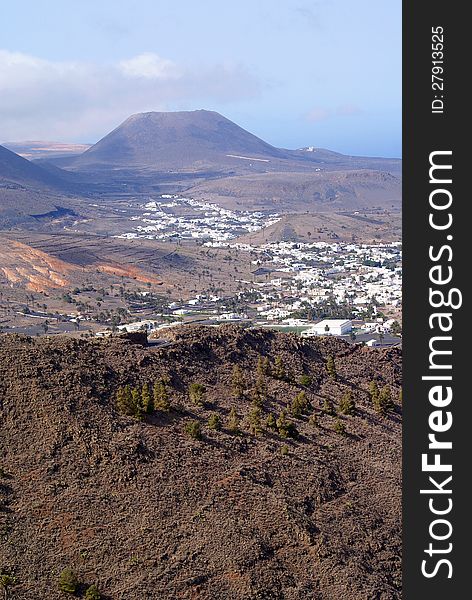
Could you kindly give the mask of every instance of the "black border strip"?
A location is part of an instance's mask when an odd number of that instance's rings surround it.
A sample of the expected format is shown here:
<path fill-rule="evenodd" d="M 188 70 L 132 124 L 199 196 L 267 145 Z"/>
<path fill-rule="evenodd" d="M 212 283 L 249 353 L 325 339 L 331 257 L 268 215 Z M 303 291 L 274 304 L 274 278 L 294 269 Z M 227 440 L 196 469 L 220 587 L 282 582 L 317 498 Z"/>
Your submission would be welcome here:
<path fill-rule="evenodd" d="M 469 593 L 469 566 L 472 507 L 468 489 L 472 443 L 471 390 L 468 374 L 472 372 L 466 289 L 470 279 L 470 193 L 466 187 L 468 151 L 460 148 L 471 125 L 466 107 L 470 55 L 468 23 L 459 3 L 431 0 L 424 3 L 403 1 L 403 153 L 404 325 L 403 346 L 404 350 L 403 505 L 403 599 L 408 600 L 452 600 L 466 598 Z M 463 295 L 462 308 L 431 307 L 430 289 L 442 291 L 446 298 L 452 288 L 458 289 L 452 296 L 455 303 Z M 440 459 L 442 465 L 451 465 L 452 471 L 427 471 L 422 468 L 422 456 L 426 452 L 428 464 Z M 432 432 L 440 442 L 452 442 L 452 449 L 428 449 Z M 444 328 L 452 323 L 450 332 L 441 331 L 438 318 L 430 316 L 435 313 L 449 313 L 441 322 Z M 438 169 L 428 173 L 432 162 L 453 166 L 450 170 Z M 429 221 L 430 213 L 435 224 L 442 225 L 452 218 L 451 226 L 442 230 L 434 228 Z M 448 350 L 453 354 L 431 355 L 430 341 L 435 349 Z M 451 380 L 423 380 L 423 376 L 451 376 Z M 430 203 L 447 205 L 450 198 L 451 206 L 442 210 L 432 207 Z M 448 493 L 420 493 L 421 489 L 439 492 L 438 485 Z M 445 280 L 452 273 L 449 283 L 433 283 L 431 279 Z M 447 403 L 447 387 L 451 388 L 452 400 Z M 433 66 L 441 66 L 444 70 L 435 69 L 438 78 L 433 78 Z M 441 425 L 447 430 L 439 433 L 433 430 Z M 440 304 L 440 294 L 435 294 L 432 300 Z M 435 336 L 452 338 L 431 341 Z M 447 511 L 442 516 L 431 511 Z M 431 155 L 434 151 L 452 153 Z M 442 84 L 433 89 L 433 81 Z M 437 385 L 436 393 L 429 391 Z"/>

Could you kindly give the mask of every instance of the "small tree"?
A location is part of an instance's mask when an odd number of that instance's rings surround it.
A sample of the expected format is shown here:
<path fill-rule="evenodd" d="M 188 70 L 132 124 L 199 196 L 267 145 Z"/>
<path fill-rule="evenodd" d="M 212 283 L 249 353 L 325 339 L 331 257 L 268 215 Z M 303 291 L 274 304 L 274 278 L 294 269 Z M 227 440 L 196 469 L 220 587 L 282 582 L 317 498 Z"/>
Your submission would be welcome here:
<path fill-rule="evenodd" d="M 255 395 L 259 400 L 261 404 L 267 399 L 268 391 L 265 375 L 259 373 L 256 380 L 255 389 Z"/>
<path fill-rule="evenodd" d="M 349 389 L 348 391 L 346 391 L 341 400 L 339 405 L 339 409 L 342 414 L 349 415 L 354 415 L 356 411 L 356 405 L 352 395 L 352 393 Z"/>
<path fill-rule="evenodd" d="M 208 420 L 208 427 L 213 430 L 220 430 L 221 428 L 221 422 L 220 417 L 218 414 L 214 413 L 212 414 L 211 414 Z"/>
<path fill-rule="evenodd" d="M 258 405 L 253 405 L 247 417 L 249 430 L 253 435 L 258 435 L 262 431 L 261 422 L 261 409 Z"/>
<path fill-rule="evenodd" d="M 170 402 L 169 397 L 165 383 L 161 379 L 155 382 L 153 389 L 153 397 L 154 409 L 159 411 L 166 412 L 170 411 Z"/>
<path fill-rule="evenodd" d="M 273 413 L 269 413 L 269 414 L 266 420 L 266 427 L 273 430 L 277 429 L 276 421 L 275 417 Z"/>
<path fill-rule="evenodd" d="M 329 355 L 327 360 L 326 369 L 328 373 L 328 374 L 332 379 L 336 380 L 337 376 L 337 374 L 335 362 L 333 355 Z"/>
<path fill-rule="evenodd" d="M 336 420 L 333 426 L 333 430 L 337 433 L 343 435 L 346 433 L 346 427 L 344 423 L 341 420 L 337 419 Z"/>
<path fill-rule="evenodd" d="M 371 401 L 375 408 L 379 397 L 379 389 L 377 384 L 376 381 L 372 380 L 369 385 L 369 393 Z"/>
<path fill-rule="evenodd" d="M 326 398 L 323 403 L 323 410 L 327 415 L 334 416 L 336 415 L 336 412 L 333 401 L 327 398 Z"/>
<path fill-rule="evenodd" d="M 302 376 L 301 374 L 299 381 L 300 385 L 305 386 L 303 387 L 308 387 L 311 385 L 312 381 L 311 377 L 307 374 L 303 374 Z"/>
<path fill-rule="evenodd" d="M 228 430 L 233 434 L 238 434 L 239 432 L 239 418 L 235 408 L 233 407 L 230 411 L 228 418 L 227 425 Z"/>
<path fill-rule="evenodd" d="M 93 584 L 86 590 L 85 597 L 86 600 L 101 600 L 101 595 L 96 585 L 94 584 Z"/>
<path fill-rule="evenodd" d="M 144 383 L 142 387 L 141 392 L 141 408 L 144 413 L 149 414 L 153 412 L 154 408 L 153 404 L 153 400 L 151 397 L 150 389 L 148 383 Z"/>
<path fill-rule="evenodd" d="M 133 388 L 131 391 L 132 406 L 134 407 L 134 415 L 137 419 L 142 418 L 144 412 L 143 407 L 141 401 L 141 394 L 138 388 Z"/>
<path fill-rule="evenodd" d="M 67 567 L 62 571 L 60 575 L 58 584 L 61 591 L 73 594 L 77 591 L 78 585 L 78 579 L 75 573 L 71 569 Z"/>
<path fill-rule="evenodd" d="M 188 422 L 185 426 L 185 430 L 188 435 L 193 439 L 197 440 L 201 440 L 202 438 L 201 426 L 199 422 L 195 420 Z"/>
<path fill-rule="evenodd" d="M 308 407 L 308 400 L 305 392 L 303 390 L 295 397 L 291 404 L 291 413 L 294 417 L 299 418 L 304 414 Z"/>
<path fill-rule="evenodd" d="M 130 386 L 127 385 L 123 388 L 119 388 L 117 392 L 116 402 L 117 408 L 119 412 L 125 415 L 132 416 L 136 416 L 137 410 L 137 405 L 133 396 Z"/>
<path fill-rule="evenodd" d="M 198 406 L 203 406 L 205 402 L 206 396 L 206 389 L 204 385 L 200 383 L 195 382 L 190 384 L 189 389 L 189 396 L 191 401 Z"/>
<path fill-rule="evenodd" d="M 312 428 L 317 428 L 318 426 L 318 419 L 316 415 L 314 414 L 310 416 L 309 423 Z"/>
<path fill-rule="evenodd" d="M 293 423 L 287 420 L 285 411 L 281 411 L 280 415 L 276 421 L 277 428 L 280 436 L 284 438 L 289 437 L 295 437 L 298 435 L 298 431 Z"/>
<path fill-rule="evenodd" d="M 243 374 L 241 369 L 238 365 L 234 365 L 232 373 L 232 385 L 233 393 L 236 398 L 240 398 L 244 395 L 245 384 Z"/>
<path fill-rule="evenodd" d="M 381 390 L 379 395 L 378 402 L 378 409 L 381 414 L 386 414 L 394 410 L 394 404 L 392 398 L 391 389 L 389 385 L 385 385 Z"/>
<path fill-rule="evenodd" d="M 277 356 L 275 359 L 274 366 L 272 373 L 275 378 L 281 380 L 285 379 L 286 373 L 285 367 L 281 357 Z"/>

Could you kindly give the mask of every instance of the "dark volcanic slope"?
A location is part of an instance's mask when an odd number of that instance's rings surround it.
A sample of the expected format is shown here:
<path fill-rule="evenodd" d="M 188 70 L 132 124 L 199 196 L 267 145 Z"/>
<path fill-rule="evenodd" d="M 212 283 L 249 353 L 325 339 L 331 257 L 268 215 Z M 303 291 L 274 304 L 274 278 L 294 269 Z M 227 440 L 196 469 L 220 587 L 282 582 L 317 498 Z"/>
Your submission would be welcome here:
<path fill-rule="evenodd" d="M 133 115 L 118 127 L 81 155 L 72 161 L 73 167 L 83 169 L 114 165 L 129 168 L 151 168 L 155 170 L 188 168 L 209 166 L 213 164 L 227 164 L 236 161 L 226 156 L 230 154 L 268 158 L 285 158 L 284 152 L 268 144 L 219 114 L 211 111 L 199 110 L 178 112 L 152 112 Z"/>
<path fill-rule="evenodd" d="M 58 599 L 57 574 L 69 564 L 84 584 L 97 583 L 108 599 L 306 600 L 399 600 L 401 571 L 400 498 L 400 407 L 383 419 L 372 410 L 366 391 L 370 379 L 392 386 L 395 402 L 401 379 L 400 350 L 377 350 L 352 346 L 337 340 L 303 341 L 295 336 L 227 327 L 178 330 L 170 346 L 145 350 L 124 340 L 34 339 L 8 335 L 0 338 L 0 524 L 1 530 L 0 569 L 17 577 L 10 596 L 18 600 Z M 267 429 L 254 438 L 244 425 L 240 436 L 208 429 L 205 422 L 213 411 L 225 421 L 231 406 L 243 417 L 249 413 L 258 356 L 282 357 L 289 381 L 265 377 L 268 390 L 263 413 L 278 412 L 302 389 L 296 382 L 303 372 L 311 374 L 313 383 L 307 391 L 319 424 L 292 418 L 301 433 L 297 440 L 285 439 Z M 141 422 L 116 414 L 114 398 L 118 385 L 149 383 L 162 376 L 170 378 L 172 409 L 169 415 L 158 413 Z M 320 404 L 326 397 L 336 401 L 348 389 L 352 390 L 358 407 L 358 416 L 342 417 L 348 435 L 333 432 L 334 418 L 321 412 Z M 202 382 L 208 387 L 207 407 L 197 407 L 188 400 L 186 390 L 189 382 Z M 231 372 L 236 363 L 245 371 L 245 396 L 235 400 L 230 387 Z M 204 440 L 191 440 L 182 429 L 191 418 L 203 423 Z M 325 372 L 328 353 L 335 355 L 338 378 L 334 382 Z"/>
<path fill-rule="evenodd" d="M 0 145 L 0 188 L 10 183 L 17 183 L 35 188 L 54 188 L 61 187 L 62 183 L 60 179 L 33 163 Z"/>

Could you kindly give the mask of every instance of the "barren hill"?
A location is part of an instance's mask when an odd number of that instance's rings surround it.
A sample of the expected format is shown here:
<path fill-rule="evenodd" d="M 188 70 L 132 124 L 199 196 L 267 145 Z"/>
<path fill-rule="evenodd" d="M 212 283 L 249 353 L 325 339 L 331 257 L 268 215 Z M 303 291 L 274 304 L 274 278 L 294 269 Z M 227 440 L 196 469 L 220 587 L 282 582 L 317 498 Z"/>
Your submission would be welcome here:
<path fill-rule="evenodd" d="M 266 159 L 280 159 L 286 157 L 284 152 L 272 146 L 248 132 L 216 112 L 203 110 L 175 112 L 152 112 L 133 115 L 72 162 L 74 168 L 84 169 L 100 167 L 117 166 L 142 169 L 149 168 L 156 170 L 209 167 L 216 165 L 238 163 L 237 155 Z"/>
<path fill-rule="evenodd" d="M 167 346 L 143 348 L 124 340 L 40 339 L 2 335 L 0 347 L 0 570 L 16 578 L 10 589 L 11 598 L 22 600 L 59 598 L 58 575 L 66 566 L 72 567 L 83 587 L 95 582 L 108 600 L 166 600 L 173 598 L 211 600 L 334 600 L 397 599 L 401 598 L 400 410 L 397 399 L 401 376 L 401 351 L 362 348 L 333 339 L 304 341 L 292 335 L 226 326 L 215 328 L 177 328 Z M 139 421 L 116 412 L 116 391 L 127 384 L 137 387 L 165 379 L 171 405 L 169 412 L 158 411 Z M 298 430 L 297 437 L 287 437 L 265 424 L 268 414 L 280 415 L 303 390 L 311 404 L 305 415 L 286 417 Z M 258 358 L 269 361 L 263 375 L 262 430 L 257 436 L 249 432 L 248 416 L 253 407 Z M 395 409 L 383 418 L 373 410 L 366 388 L 374 378 L 380 386 L 391 385 Z M 322 410 L 323 402 L 332 400 L 336 408 L 345 391 L 351 391 L 357 406 L 357 415 L 334 417 Z M 189 383 L 202 383 L 207 390 L 202 407 L 189 400 Z M 231 407 L 238 411 L 240 434 L 230 433 L 227 420 Z M 190 438 L 184 427 L 194 420 L 202 425 L 202 440 Z M 335 357 L 336 380 L 327 374 L 327 355 Z M 221 417 L 221 430 L 208 428 L 208 420 L 213 413 Z M 244 375 L 235 393 L 233 369 L 238 364 Z M 339 422 L 345 425 L 346 433 L 339 432 Z"/>

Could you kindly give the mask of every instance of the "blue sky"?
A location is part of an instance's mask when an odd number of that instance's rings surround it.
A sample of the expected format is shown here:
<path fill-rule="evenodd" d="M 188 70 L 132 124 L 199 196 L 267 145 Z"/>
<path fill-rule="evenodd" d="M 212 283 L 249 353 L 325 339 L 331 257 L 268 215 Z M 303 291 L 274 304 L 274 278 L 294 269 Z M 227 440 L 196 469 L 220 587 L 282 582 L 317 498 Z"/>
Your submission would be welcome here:
<path fill-rule="evenodd" d="M 0 40 L 0 141 L 15 141 L 29 139 L 94 142 L 132 113 L 148 110 L 188 110 L 200 108 L 214 109 L 276 146 L 291 148 L 313 145 L 352 154 L 401 156 L 401 2 L 397 0 L 287 0 L 277 3 L 272 0 L 227 2 L 212 0 L 82 0 L 78 2 L 25 0 L 2 6 L 3 31 Z"/>

